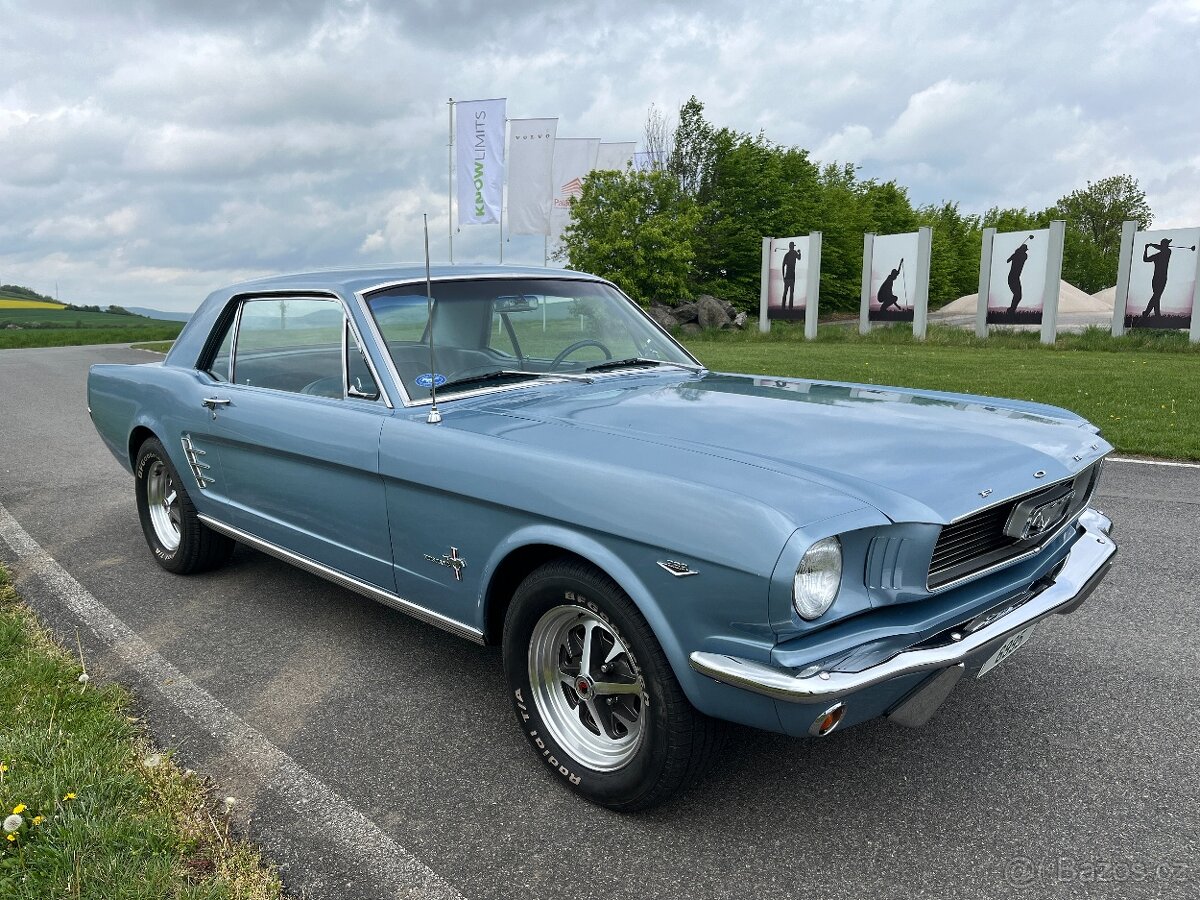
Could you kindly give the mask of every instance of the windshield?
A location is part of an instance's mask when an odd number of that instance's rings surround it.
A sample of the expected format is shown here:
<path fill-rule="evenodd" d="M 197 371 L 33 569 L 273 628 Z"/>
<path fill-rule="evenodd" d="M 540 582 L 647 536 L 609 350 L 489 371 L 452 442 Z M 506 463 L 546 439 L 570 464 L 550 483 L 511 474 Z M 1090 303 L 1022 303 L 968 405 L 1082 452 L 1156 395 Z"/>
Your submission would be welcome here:
<path fill-rule="evenodd" d="M 440 396 L 484 386 L 557 375 L 582 374 L 601 363 L 614 363 L 607 370 L 628 366 L 672 365 L 698 368 L 696 362 L 611 286 L 597 282 L 561 279 L 483 279 L 433 282 L 435 370 L 431 369 L 426 287 L 423 281 L 387 289 L 368 296 L 368 304 L 410 398 L 428 398 L 431 387 L 438 387 Z"/>

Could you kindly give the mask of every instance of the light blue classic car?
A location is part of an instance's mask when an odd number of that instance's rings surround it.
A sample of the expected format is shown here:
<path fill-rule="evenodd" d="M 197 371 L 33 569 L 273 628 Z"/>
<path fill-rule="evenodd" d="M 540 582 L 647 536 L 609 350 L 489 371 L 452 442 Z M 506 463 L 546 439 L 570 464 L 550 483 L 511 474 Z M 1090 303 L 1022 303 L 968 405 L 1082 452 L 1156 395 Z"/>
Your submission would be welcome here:
<path fill-rule="evenodd" d="M 592 275 L 537 268 L 440 268 L 406 267 L 325 272 L 247 282 L 209 295 L 161 365 L 95 365 L 88 380 L 89 409 L 101 437 L 133 476 L 142 529 L 161 567 L 181 575 L 221 565 L 239 541 L 477 643 L 500 644 L 515 716 L 535 753 L 566 785 L 595 802 L 626 811 L 651 806 L 696 777 L 713 753 L 720 719 L 797 736 L 821 736 L 880 716 L 910 727 L 925 722 L 964 676 L 983 675 L 1020 648 L 1043 618 L 1076 609 L 1104 576 L 1116 552 L 1107 518 L 1089 505 L 1109 446 L 1091 425 L 1070 412 L 1037 404 L 925 391 L 709 372 L 613 285 Z"/>

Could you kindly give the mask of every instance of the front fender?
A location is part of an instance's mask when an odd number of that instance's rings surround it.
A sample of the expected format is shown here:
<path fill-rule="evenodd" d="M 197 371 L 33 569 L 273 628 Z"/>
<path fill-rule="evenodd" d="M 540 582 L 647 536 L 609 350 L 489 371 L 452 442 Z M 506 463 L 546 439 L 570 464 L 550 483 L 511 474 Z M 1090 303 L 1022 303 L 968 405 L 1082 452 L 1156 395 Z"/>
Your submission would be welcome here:
<path fill-rule="evenodd" d="M 609 536 L 600 537 L 552 523 L 535 523 L 516 530 L 496 547 L 486 563 L 478 599 L 477 622 L 487 623 L 490 585 L 504 561 L 514 553 L 533 546 L 550 546 L 582 558 L 606 573 L 625 591 L 651 627 L 689 701 L 703 713 L 761 728 L 781 730 L 774 704 L 700 675 L 689 665 L 688 656 L 695 647 L 717 647 L 723 652 L 769 661 L 774 638 L 768 620 L 769 576 L 747 573 L 697 559 L 684 560 L 700 574 L 679 579 L 656 564 L 667 556 L 655 548 Z"/>

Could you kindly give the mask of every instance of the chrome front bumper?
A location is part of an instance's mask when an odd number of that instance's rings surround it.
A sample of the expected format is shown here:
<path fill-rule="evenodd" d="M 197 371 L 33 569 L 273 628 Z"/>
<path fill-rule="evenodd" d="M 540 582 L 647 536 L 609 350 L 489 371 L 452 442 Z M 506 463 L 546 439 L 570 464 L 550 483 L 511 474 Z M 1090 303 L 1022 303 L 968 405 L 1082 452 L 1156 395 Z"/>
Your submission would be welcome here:
<path fill-rule="evenodd" d="M 1108 518 L 1096 510 L 1087 509 L 1077 521 L 1081 534 L 1049 586 L 1003 616 L 948 644 L 904 651 L 881 663 L 858 672 L 823 671 L 800 677 L 793 671 L 723 654 L 695 651 L 689 657 L 693 669 L 720 682 L 785 701 L 800 703 L 817 703 L 838 700 L 870 687 L 899 677 L 957 666 L 1033 623 L 1051 615 L 1071 613 L 1090 595 L 1106 574 L 1118 549 L 1109 535 L 1112 525 Z"/>

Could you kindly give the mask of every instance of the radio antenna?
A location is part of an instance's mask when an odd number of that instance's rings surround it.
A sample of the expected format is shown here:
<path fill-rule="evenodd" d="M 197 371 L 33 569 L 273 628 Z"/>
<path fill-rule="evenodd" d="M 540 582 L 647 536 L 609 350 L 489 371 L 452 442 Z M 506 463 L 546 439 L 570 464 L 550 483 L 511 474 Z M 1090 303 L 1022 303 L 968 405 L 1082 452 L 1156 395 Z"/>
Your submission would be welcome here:
<path fill-rule="evenodd" d="M 437 376 L 434 348 L 434 302 L 432 297 L 430 267 L 428 220 L 427 214 L 423 214 L 424 228 L 424 239 L 427 299 L 427 314 L 429 329 L 430 380 L 431 406 L 427 419 L 427 424 L 439 424 L 442 420 L 441 414 L 437 407 L 436 394 Z"/>

